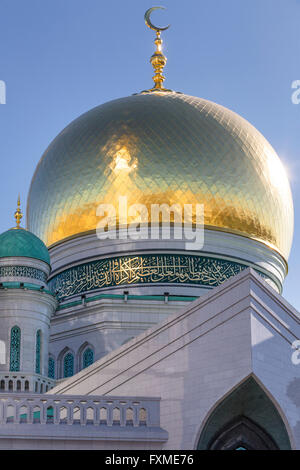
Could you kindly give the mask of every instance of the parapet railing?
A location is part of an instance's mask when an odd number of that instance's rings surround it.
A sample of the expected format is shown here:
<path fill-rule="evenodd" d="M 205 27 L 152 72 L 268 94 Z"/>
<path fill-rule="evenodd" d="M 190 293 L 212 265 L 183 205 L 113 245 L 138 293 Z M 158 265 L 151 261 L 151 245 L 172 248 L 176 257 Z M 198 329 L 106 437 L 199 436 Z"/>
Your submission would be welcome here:
<path fill-rule="evenodd" d="M 7 392 L 18 393 L 26 392 L 26 394 L 35 392 L 38 393 L 44 393 L 49 391 L 55 386 L 56 382 L 55 380 L 46 377 L 38 374 L 17 372 L 8 371 L 8 372 L 2 371 L 4 372 L 0 372 L 0 395 Z"/>
<path fill-rule="evenodd" d="M 160 398 L 121 397 L 101 396 L 50 395 L 38 394 L 10 394 L 0 393 L 0 426 L 11 424 L 46 424 L 59 425 L 63 424 L 70 425 L 74 424 L 99 426 L 103 425 L 110 426 L 118 425 L 122 427 L 130 426 L 135 427 L 144 426 L 159 427 L 160 423 Z"/>

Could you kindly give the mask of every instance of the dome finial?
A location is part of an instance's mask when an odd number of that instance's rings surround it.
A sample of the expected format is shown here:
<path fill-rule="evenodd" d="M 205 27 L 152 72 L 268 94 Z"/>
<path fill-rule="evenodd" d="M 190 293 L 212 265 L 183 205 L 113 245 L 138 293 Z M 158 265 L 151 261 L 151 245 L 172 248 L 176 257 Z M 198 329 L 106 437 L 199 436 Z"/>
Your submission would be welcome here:
<path fill-rule="evenodd" d="M 23 214 L 20 208 L 20 193 L 18 196 L 17 207 L 17 209 L 14 214 L 15 219 L 17 224 L 15 228 L 18 229 L 20 228 L 20 223 L 23 216 Z"/>
<path fill-rule="evenodd" d="M 165 79 L 163 75 L 163 69 L 166 65 L 167 59 L 162 52 L 162 45 L 161 32 L 169 28 L 169 25 L 163 28 L 158 27 L 153 25 L 150 19 L 151 12 L 158 9 L 166 9 L 163 7 L 152 7 L 146 11 L 144 16 L 145 22 L 148 27 L 156 32 L 156 36 L 155 41 L 156 49 L 154 53 L 150 58 L 150 62 L 154 69 L 155 75 L 152 77 L 155 85 L 153 89 L 145 90 L 145 92 L 169 92 L 173 90 L 163 88 L 163 83 Z"/>

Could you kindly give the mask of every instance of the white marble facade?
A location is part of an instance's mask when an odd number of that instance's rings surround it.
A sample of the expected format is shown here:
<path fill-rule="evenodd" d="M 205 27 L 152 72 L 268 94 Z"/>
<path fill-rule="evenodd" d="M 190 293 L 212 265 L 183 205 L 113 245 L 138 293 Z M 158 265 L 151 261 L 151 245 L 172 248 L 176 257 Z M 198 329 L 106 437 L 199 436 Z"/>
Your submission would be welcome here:
<path fill-rule="evenodd" d="M 102 358 L 86 369 L 63 381 L 46 394 L 42 406 L 40 396 L 36 394 L 35 409 L 40 410 L 37 417 L 23 395 L 0 396 L 0 431 L 2 448 L 89 449 L 192 449 L 224 445 L 227 434 L 215 435 L 215 423 L 219 421 L 221 427 L 241 418 L 241 409 L 244 414 L 242 418 L 250 423 L 248 431 L 251 440 L 251 423 L 256 422 L 263 428 L 259 432 L 278 449 L 300 449 L 300 365 L 292 362 L 293 342 L 300 337 L 300 318 L 298 313 L 274 290 L 251 269 L 247 269 L 197 300 L 173 311 L 169 316 Z M 47 418 L 46 409 L 51 406 L 55 408 L 53 417 Z M 235 405 L 224 411 L 233 393 Z"/>

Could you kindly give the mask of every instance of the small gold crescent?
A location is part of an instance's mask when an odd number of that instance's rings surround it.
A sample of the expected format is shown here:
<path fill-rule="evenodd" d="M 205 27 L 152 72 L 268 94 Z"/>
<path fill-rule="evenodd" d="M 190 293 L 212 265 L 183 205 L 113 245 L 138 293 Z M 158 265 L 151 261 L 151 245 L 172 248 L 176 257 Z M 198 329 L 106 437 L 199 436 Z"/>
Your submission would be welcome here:
<path fill-rule="evenodd" d="M 166 30 L 171 26 L 169 25 L 167 26 L 162 28 L 155 26 L 151 21 L 150 16 L 153 11 L 159 9 L 165 10 L 167 8 L 159 6 L 157 7 L 153 7 L 147 10 L 144 16 L 145 22 L 148 27 L 153 30 L 157 32 Z"/>

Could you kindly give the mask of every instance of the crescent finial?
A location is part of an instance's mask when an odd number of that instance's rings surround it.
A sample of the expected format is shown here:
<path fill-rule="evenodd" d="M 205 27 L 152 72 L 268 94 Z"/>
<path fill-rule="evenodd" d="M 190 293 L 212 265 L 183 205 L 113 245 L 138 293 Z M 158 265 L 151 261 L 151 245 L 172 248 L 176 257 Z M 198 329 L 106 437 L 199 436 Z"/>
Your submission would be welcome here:
<path fill-rule="evenodd" d="M 151 21 L 150 16 L 153 11 L 159 9 L 165 10 L 167 8 L 160 6 L 156 6 L 158 7 L 152 7 L 148 9 L 145 13 L 144 17 L 146 25 L 151 29 L 157 32 L 168 30 L 167 29 L 171 26 L 169 25 L 165 27 L 158 27 L 154 25 L 153 24 Z"/>

